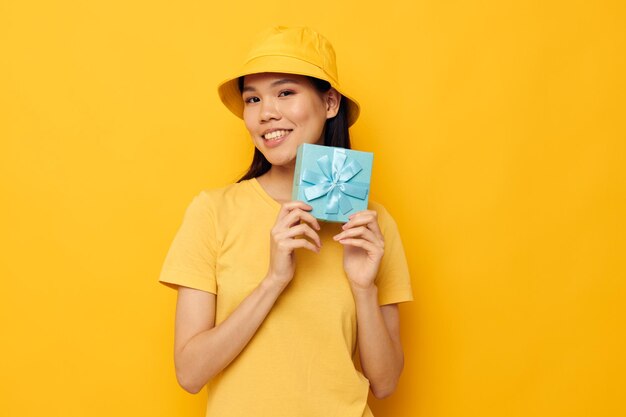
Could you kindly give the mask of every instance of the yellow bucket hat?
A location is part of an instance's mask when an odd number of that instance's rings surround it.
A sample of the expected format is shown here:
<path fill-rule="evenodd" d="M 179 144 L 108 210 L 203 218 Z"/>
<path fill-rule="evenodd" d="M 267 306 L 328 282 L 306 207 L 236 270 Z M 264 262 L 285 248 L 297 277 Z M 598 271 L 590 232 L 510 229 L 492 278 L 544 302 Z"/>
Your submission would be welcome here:
<path fill-rule="evenodd" d="M 303 27 L 291 27 L 277 26 L 264 33 L 260 36 L 250 52 L 242 69 L 225 81 L 219 84 L 218 91 L 220 98 L 226 107 L 239 118 L 243 118 L 243 111 L 244 105 L 238 83 L 238 79 L 242 76 L 259 73 L 281 73 L 303 75 L 325 80 L 342 95 L 347 105 L 347 117 L 349 126 L 355 123 L 358 118 L 360 111 L 358 102 L 345 93 L 344 89 L 339 85 L 335 52 L 329 41 L 321 35 L 309 28 Z"/>

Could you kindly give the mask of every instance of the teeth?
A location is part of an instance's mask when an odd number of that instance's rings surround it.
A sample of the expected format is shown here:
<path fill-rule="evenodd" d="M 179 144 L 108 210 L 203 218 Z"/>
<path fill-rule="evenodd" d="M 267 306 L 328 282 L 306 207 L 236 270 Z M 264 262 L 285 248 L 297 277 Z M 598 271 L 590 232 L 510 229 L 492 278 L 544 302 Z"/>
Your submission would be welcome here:
<path fill-rule="evenodd" d="M 264 135 L 264 138 L 267 140 L 276 140 L 288 134 L 289 132 L 289 130 L 277 130 Z"/>

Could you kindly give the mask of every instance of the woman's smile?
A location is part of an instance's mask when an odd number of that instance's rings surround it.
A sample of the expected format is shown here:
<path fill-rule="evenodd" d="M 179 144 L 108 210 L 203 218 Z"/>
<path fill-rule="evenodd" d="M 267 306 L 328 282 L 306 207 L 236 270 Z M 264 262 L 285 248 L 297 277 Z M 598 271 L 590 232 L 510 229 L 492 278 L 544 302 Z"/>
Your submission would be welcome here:
<path fill-rule="evenodd" d="M 273 129 L 268 132 L 262 135 L 263 138 L 267 147 L 275 147 L 286 140 L 289 135 L 293 129 Z"/>
<path fill-rule="evenodd" d="M 270 132 L 266 133 L 263 135 L 264 139 L 269 140 L 275 140 L 284 136 L 288 135 L 292 130 L 293 129 L 276 129 L 275 131 L 273 128 Z"/>

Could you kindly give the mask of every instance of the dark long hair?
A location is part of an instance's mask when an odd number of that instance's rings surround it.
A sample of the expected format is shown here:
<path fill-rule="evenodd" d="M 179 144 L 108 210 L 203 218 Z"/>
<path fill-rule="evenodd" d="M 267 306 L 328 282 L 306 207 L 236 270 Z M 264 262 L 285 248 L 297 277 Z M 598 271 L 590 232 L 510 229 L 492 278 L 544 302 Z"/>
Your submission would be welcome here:
<path fill-rule="evenodd" d="M 334 146 L 349 149 L 351 148 L 348 124 L 346 100 L 341 99 L 337 116 L 326 120 L 323 133 L 324 137 L 323 144 L 326 146 Z M 250 166 L 248 170 L 237 182 L 247 180 L 258 177 L 269 171 L 272 165 L 257 148 L 255 148 L 253 158 Z M 330 82 L 312 77 L 307 77 L 312 83 L 315 88 L 321 93 L 327 92 L 331 87 Z M 243 91 L 243 77 L 240 77 L 238 82 L 240 91 Z"/>

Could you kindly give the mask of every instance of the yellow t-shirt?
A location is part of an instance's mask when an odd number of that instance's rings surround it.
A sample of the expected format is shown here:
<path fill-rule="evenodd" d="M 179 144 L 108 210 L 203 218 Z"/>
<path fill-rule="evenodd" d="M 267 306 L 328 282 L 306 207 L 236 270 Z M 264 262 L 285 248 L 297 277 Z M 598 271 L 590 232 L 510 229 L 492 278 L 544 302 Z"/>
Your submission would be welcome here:
<path fill-rule="evenodd" d="M 230 365 L 207 384 L 208 392 L 207 417 L 372 417 L 367 402 L 369 382 L 354 366 L 357 337 L 357 325 L 354 299 L 342 266 L 343 247 L 331 238 L 341 230 L 341 224 L 320 222 L 322 245 L 320 254 L 303 249 L 296 250 L 296 270 L 293 280 L 281 295 L 251 341 Z M 165 260 L 160 279 L 163 284 L 191 287 L 216 294 L 216 325 L 225 320 L 240 303 L 265 277 L 269 264 L 269 235 L 281 206 L 267 194 L 255 178 L 215 190 L 203 191 L 191 202 Z M 381 205 L 370 202 L 370 208 L 378 212 L 380 226 L 385 238 L 385 252 L 376 281 L 380 305 L 413 300 L 406 260 L 395 222 Z"/>

